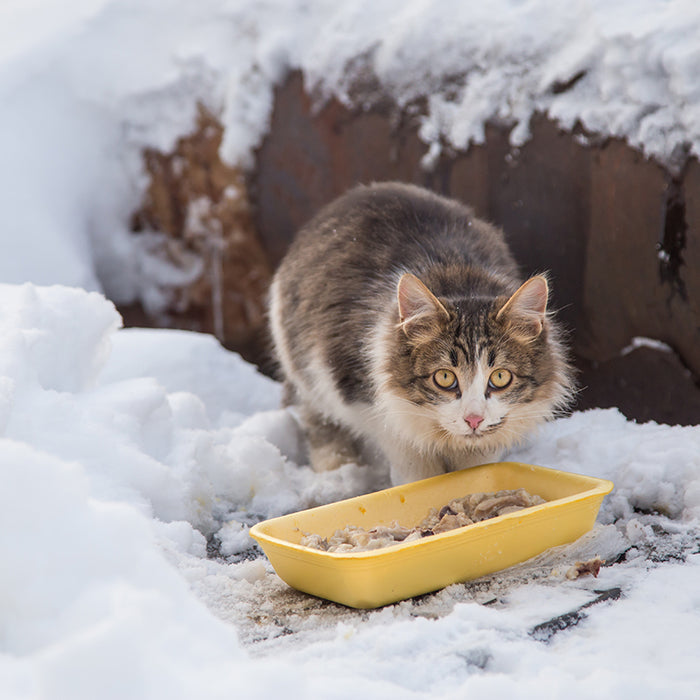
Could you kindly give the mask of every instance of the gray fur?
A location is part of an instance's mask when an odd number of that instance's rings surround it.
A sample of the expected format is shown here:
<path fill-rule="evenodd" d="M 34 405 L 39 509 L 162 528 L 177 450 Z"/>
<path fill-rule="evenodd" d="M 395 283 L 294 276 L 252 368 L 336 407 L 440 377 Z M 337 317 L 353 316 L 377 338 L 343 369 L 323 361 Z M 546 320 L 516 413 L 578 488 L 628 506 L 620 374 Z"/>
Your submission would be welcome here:
<path fill-rule="evenodd" d="M 572 383 L 556 325 L 548 315 L 540 316 L 522 308 L 547 287 L 542 278 L 529 287 L 534 293 L 517 295 L 518 302 L 503 308 L 522 283 L 515 262 L 499 230 L 474 216 L 470 208 L 417 187 L 392 182 L 356 187 L 326 207 L 300 231 L 272 281 L 270 310 L 271 330 L 289 401 L 299 406 L 309 440 L 312 465 L 318 469 L 334 468 L 347 461 L 368 462 L 382 455 L 390 464 L 394 482 L 406 481 L 494 459 L 542 419 L 548 418 L 571 397 Z M 465 434 L 459 412 L 477 409 L 487 417 L 493 412 L 492 427 L 485 420 L 483 434 Z M 421 280 L 404 286 L 405 312 L 415 300 L 420 314 L 402 320 L 396 293 L 401 279 L 407 272 Z M 484 377 L 495 366 L 512 371 L 512 386 L 494 392 Z M 447 367 L 457 375 L 459 387 L 447 392 L 434 383 L 433 372 Z"/>

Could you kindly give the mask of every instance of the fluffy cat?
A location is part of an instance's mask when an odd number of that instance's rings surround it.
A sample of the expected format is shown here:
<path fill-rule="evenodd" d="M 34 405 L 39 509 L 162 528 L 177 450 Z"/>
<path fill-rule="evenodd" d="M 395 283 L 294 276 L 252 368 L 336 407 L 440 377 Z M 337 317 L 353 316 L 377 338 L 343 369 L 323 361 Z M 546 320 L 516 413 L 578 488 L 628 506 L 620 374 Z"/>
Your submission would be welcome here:
<path fill-rule="evenodd" d="M 536 425 L 567 405 L 574 387 L 557 326 L 547 312 L 548 286 L 545 276 L 537 275 L 521 284 L 517 267 L 500 230 L 475 217 L 469 207 L 412 185 L 382 183 L 354 188 L 321 210 L 298 234 L 275 275 L 270 294 L 270 323 L 276 354 L 284 376 L 286 402 L 297 406 L 308 437 L 311 465 L 317 470 L 333 469 L 347 462 L 370 463 L 389 462 L 392 483 L 402 483 L 495 460 Z"/>

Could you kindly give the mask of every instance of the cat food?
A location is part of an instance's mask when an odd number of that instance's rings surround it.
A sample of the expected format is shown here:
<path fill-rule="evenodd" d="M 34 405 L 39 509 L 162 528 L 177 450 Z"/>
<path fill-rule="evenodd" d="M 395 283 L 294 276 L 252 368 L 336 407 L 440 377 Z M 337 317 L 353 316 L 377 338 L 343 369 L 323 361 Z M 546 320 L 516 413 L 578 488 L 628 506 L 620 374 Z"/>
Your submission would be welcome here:
<path fill-rule="evenodd" d="M 493 493 L 477 493 L 454 499 L 440 509 L 432 508 L 426 517 L 417 526 L 410 528 L 402 526 L 395 520 L 389 525 L 379 525 L 369 530 L 358 526 L 350 525 L 338 530 L 328 539 L 316 534 L 305 534 L 300 542 L 303 546 L 329 552 L 360 552 L 373 550 L 438 534 L 495 517 L 545 503 L 544 499 L 537 495 L 531 495 L 524 488 L 513 490 L 504 490 Z"/>
<path fill-rule="evenodd" d="M 457 582 L 471 581 L 523 562 L 549 549 L 571 543 L 593 528 L 603 497 L 614 488 L 610 481 L 528 464 L 500 462 L 460 470 L 293 513 L 255 524 L 249 534 L 259 542 L 280 578 L 298 590 L 354 608 L 375 608 L 443 588 Z M 545 499 L 545 503 L 434 536 L 421 537 L 411 541 L 368 551 L 334 552 L 300 545 L 301 535 L 318 532 L 320 543 L 348 524 L 361 525 L 368 531 L 379 525 L 390 526 L 394 520 L 411 528 L 431 515 L 440 516 L 445 503 L 456 513 L 451 503 L 455 496 L 478 492 L 487 493 L 497 498 L 505 490 L 522 488 Z M 434 505 L 438 514 L 428 512 Z"/>

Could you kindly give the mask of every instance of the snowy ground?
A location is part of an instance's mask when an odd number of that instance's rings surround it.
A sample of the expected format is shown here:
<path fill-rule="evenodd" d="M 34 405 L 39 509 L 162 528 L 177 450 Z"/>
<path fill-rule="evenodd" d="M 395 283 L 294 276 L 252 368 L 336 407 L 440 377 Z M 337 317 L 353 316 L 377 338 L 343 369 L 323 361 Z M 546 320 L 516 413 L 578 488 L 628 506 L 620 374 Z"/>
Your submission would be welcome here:
<path fill-rule="evenodd" d="M 192 126 L 197 98 L 219 114 L 225 127 L 224 156 L 244 165 L 266 127 L 274 84 L 289 68 L 300 68 L 316 93 L 348 99 L 349 77 L 358 66 L 371 67 L 402 105 L 421 94 L 432 95 L 421 133 L 434 155 L 443 143 L 460 146 L 483 137 L 484 120 L 496 117 L 514 125 L 514 146 L 526 138 L 529 116 L 538 109 L 569 125 L 577 119 L 590 129 L 624 137 L 647 152 L 672 162 L 679 151 L 700 152 L 700 5 L 694 0 L 560 3 L 548 0 L 432 3 L 419 0 L 377 2 L 210 0 L 6 0 L 0 6 L 0 304 L 0 695 L 3 699 L 186 698 L 404 698 L 525 697 L 696 698 L 700 677 L 700 429 L 631 424 L 614 410 L 577 414 L 550 424 L 510 458 L 612 479 L 617 488 L 606 498 L 596 528 L 579 542 L 497 575 L 371 612 L 353 611 L 291 591 L 277 578 L 246 535 L 250 524 L 264 518 L 383 487 L 387 477 L 352 465 L 321 476 L 309 471 L 293 415 L 278 409 L 280 388 L 206 336 L 170 331 L 119 330 L 120 318 L 101 292 L 120 302 L 138 299 L 156 309 L 179 274 L 148 254 L 128 232 L 128 217 L 140 200 L 143 184 L 139 151 L 145 144 L 165 148 Z M 608 562 L 597 578 L 565 579 L 570 562 L 598 554 Z"/>
<path fill-rule="evenodd" d="M 98 698 L 277 697 L 460 698 L 483 692 L 495 697 L 698 697 L 700 641 L 700 428 L 631 424 L 613 409 L 580 413 L 550 424 L 512 458 L 612 479 L 617 487 L 605 500 L 596 528 L 580 541 L 505 572 L 371 612 L 351 610 L 295 592 L 279 580 L 247 536 L 247 527 L 257 520 L 384 486 L 387 477 L 350 464 L 335 473 L 314 474 L 306 466 L 293 415 L 277 409 L 280 388 L 208 337 L 179 331 L 120 330 L 114 306 L 98 294 L 62 287 L 0 285 L 0 686 L 3 698 Z M 608 562 L 597 578 L 565 579 L 568 565 L 597 554 Z"/>

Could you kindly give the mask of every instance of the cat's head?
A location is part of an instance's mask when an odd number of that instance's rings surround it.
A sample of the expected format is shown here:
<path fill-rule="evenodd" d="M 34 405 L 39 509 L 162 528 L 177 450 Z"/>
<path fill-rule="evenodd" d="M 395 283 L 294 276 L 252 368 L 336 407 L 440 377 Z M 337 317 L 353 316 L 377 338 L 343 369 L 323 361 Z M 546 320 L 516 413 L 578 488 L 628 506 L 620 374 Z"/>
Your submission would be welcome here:
<path fill-rule="evenodd" d="M 403 421 L 415 444 L 422 449 L 448 447 L 452 449 L 485 452 L 507 448 L 517 442 L 537 423 L 552 416 L 570 402 L 573 392 L 572 379 L 556 329 L 547 312 L 548 286 L 545 276 L 533 276 L 510 296 L 451 298 L 438 298 L 413 274 L 405 274 L 400 279 L 397 290 L 398 325 L 393 332 L 393 354 L 385 371 L 389 381 L 384 385 L 398 401 L 393 402 L 404 415 Z"/>

